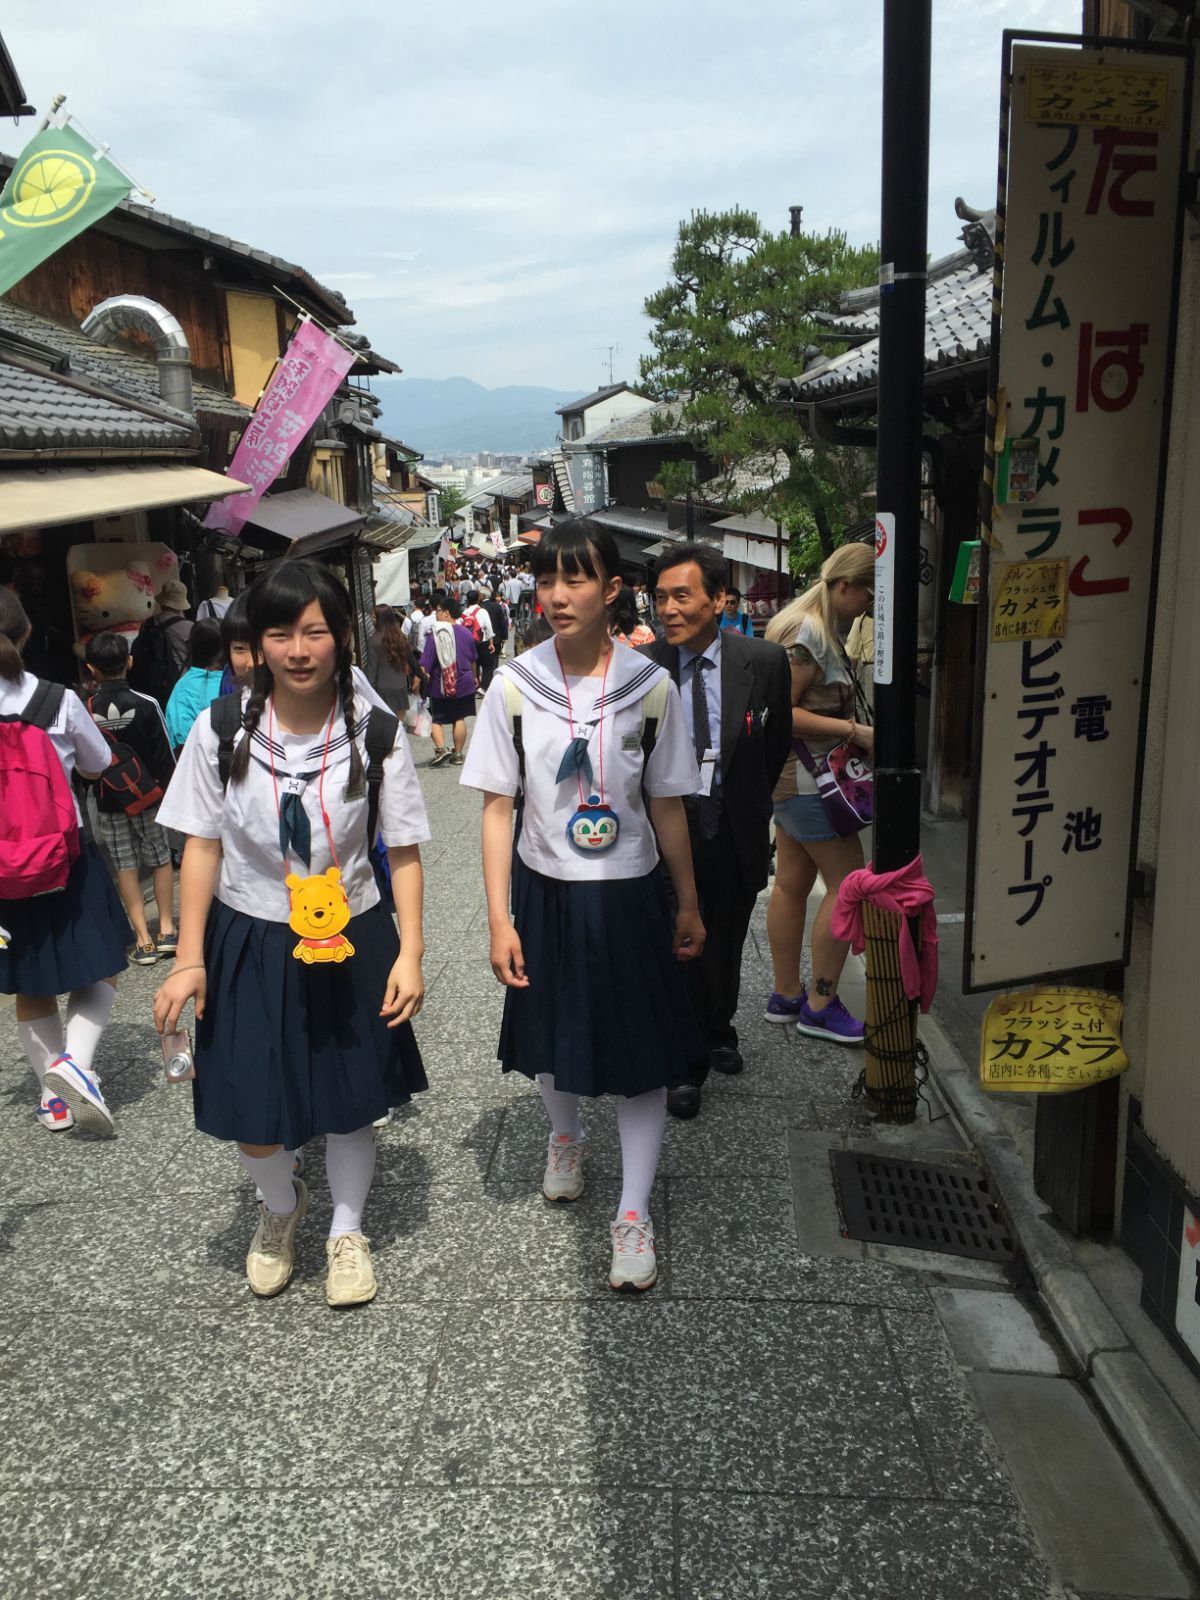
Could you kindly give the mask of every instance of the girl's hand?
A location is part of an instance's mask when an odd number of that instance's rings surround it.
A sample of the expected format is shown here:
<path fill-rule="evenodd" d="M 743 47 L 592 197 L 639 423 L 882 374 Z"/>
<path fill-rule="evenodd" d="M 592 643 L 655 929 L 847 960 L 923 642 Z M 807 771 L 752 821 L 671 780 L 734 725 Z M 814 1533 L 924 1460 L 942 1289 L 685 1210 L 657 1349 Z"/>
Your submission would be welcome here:
<path fill-rule="evenodd" d="M 523 951 L 520 939 L 514 926 L 510 923 L 505 927 L 491 931 L 490 958 L 492 969 L 498 981 L 504 986 L 522 988 L 529 987 L 529 980 L 525 970 Z"/>
<path fill-rule="evenodd" d="M 390 970 L 380 1015 L 391 1019 L 386 1026 L 393 1028 L 415 1016 L 421 1010 L 425 989 L 420 957 L 408 957 L 402 952 Z"/>
<path fill-rule="evenodd" d="M 159 1034 L 177 1031 L 180 1016 L 189 999 L 193 1001 L 196 1020 L 203 1018 L 206 1002 L 207 982 L 204 967 L 196 966 L 173 972 L 156 993 L 153 1006 L 154 1025 Z"/>
<path fill-rule="evenodd" d="M 674 924 L 673 949 L 679 961 L 696 959 L 701 953 L 705 944 L 706 934 L 698 909 L 687 911 L 677 910 Z"/>
<path fill-rule="evenodd" d="M 874 727 L 863 724 L 856 724 L 855 737 L 855 742 L 871 756 L 874 752 Z"/>

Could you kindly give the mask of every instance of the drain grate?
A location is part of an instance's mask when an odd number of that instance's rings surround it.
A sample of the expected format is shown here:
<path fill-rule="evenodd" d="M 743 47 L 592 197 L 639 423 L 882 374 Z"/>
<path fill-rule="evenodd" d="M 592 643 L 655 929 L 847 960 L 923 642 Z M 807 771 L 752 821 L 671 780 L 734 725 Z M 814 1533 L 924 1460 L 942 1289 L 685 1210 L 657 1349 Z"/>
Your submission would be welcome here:
<path fill-rule="evenodd" d="M 970 1165 L 943 1165 L 897 1159 L 854 1151 L 834 1150 L 830 1153 L 848 1238 L 1000 1262 L 1015 1260 L 1011 1242 L 997 1217 L 982 1172 Z"/>

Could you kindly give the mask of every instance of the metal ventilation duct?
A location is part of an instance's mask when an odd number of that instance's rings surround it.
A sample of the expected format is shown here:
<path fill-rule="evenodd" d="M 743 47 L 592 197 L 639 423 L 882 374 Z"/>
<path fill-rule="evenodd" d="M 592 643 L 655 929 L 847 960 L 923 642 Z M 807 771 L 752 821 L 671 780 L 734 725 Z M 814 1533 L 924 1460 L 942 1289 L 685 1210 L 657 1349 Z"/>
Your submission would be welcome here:
<path fill-rule="evenodd" d="M 194 416 L 190 351 L 186 336 L 178 320 L 161 304 L 143 296 L 125 294 L 106 299 L 91 311 L 81 326 L 83 332 L 101 345 L 111 345 L 120 333 L 132 330 L 150 334 L 155 344 L 161 397 L 166 404 L 190 416 Z"/>

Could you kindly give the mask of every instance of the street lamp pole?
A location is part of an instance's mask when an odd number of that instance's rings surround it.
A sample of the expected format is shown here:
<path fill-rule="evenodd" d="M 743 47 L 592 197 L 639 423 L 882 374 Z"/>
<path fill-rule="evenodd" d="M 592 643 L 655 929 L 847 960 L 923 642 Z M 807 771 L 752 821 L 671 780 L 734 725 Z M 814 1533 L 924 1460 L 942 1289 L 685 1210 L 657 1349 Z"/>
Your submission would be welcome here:
<path fill-rule="evenodd" d="M 916 686 L 926 281 L 931 28 L 931 0 L 884 0 L 880 308 L 877 475 L 878 549 L 890 541 L 891 549 L 877 561 L 877 621 L 874 868 L 878 872 L 894 871 L 911 863 L 920 851 L 921 776 L 916 764 Z M 899 936 L 899 919 L 868 906 L 867 1099 L 885 1120 L 910 1120 L 915 1113 L 915 1013 L 898 984 L 899 965 L 893 943 Z"/>

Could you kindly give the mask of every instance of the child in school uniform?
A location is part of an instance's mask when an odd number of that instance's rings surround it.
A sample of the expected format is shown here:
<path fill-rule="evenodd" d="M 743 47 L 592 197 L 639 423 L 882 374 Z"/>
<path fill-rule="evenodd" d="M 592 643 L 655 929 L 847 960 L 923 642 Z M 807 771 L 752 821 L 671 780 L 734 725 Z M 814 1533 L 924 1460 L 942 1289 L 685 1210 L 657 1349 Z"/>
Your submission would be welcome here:
<path fill-rule="evenodd" d="M 246 1261 L 249 1285 L 261 1298 L 280 1294 L 292 1276 L 296 1230 L 307 1209 L 307 1188 L 293 1173 L 293 1154 L 311 1138 L 323 1134 L 334 1215 L 327 1243 L 326 1301 L 334 1307 L 365 1303 L 376 1294 L 376 1280 L 362 1221 L 375 1164 L 374 1120 L 428 1086 L 410 1023 L 423 1002 L 422 875 L 419 847 L 431 834 L 403 729 L 389 712 L 375 712 L 355 693 L 350 658 L 350 601 L 343 586 L 316 562 L 282 562 L 258 578 L 246 597 L 256 668 L 248 698 L 223 697 L 196 718 L 159 817 L 187 836 L 181 878 L 178 958 L 175 971 L 156 995 L 154 1017 L 159 1032 L 174 1031 L 187 1000 L 194 1000 L 196 1017 L 194 1107 L 197 1128 L 237 1145 L 242 1166 L 264 1197 Z M 399 934 L 377 887 L 369 858 L 369 814 L 375 806 L 387 851 Z"/>
<path fill-rule="evenodd" d="M 74 771 L 87 780 L 97 778 L 111 763 L 109 743 L 76 694 L 40 680 L 23 669 L 21 651 L 31 635 L 30 623 L 14 592 L 0 586 L 0 723 L 4 723 L 4 760 L 0 762 L 0 850 L 6 864 L 0 887 L 0 993 L 14 994 L 19 1038 L 40 1085 L 37 1121 L 51 1132 L 75 1127 L 104 1137 L 115 1129 L 93 1068 L 93 1058 L 113 1006 L 118 973 L 125 969 L 134 934 L 97 848 L 81 837 L 82 819 L 68 785 Z M 30 875 L 33 841 L 22 830 L 23 805 L 48 777 L 64 812 L 63 857 L 73 856 L 63 886 L 47 891 Z M 40 831 L 36 843 L 41 852 L 51 841 Z M 67 995 L 65 1022 L 59 1010 L 59 995 Z M 22 787 L 25 773 L 33 782 Z"/>
<path fill-rule="evenodd" d="M 610 1285 L 617 1290 L 649 1290 L 658 1276 L 649 1198 L 659 1160 L 673 1071 L 703 1053 L 678 962 L 698 956 L 704 944 L 682 797 L 695 792 L 700 782 L 675 688 L 665 669 L 610 639 L 608 610 L 621 588 L 618 552 L 611 534 L 588 519 L 573 519 L 547 533 L 532 554 L 539 601 L 553 629 L 551 638 L 500 667 L 485 699 L 460 782 L 484 792 L 482 838 L 493 972 L 507 990 L 498 1053 L 504 1071 L 518 1070 L 537 1081 L 552 1126 L 542 1191 L 548 1200 L 571 1201 L 583 1194 L 585 1139 L 579 1115 L 580 1097 L 616 1096 L 623 1165 L 620 1205 L 611 1229 Z M 661 850 L 677 901 L 673 923 L 659 869 Z M 516 846 L 513 840 L 514 796 L 524 798 Z"/>

